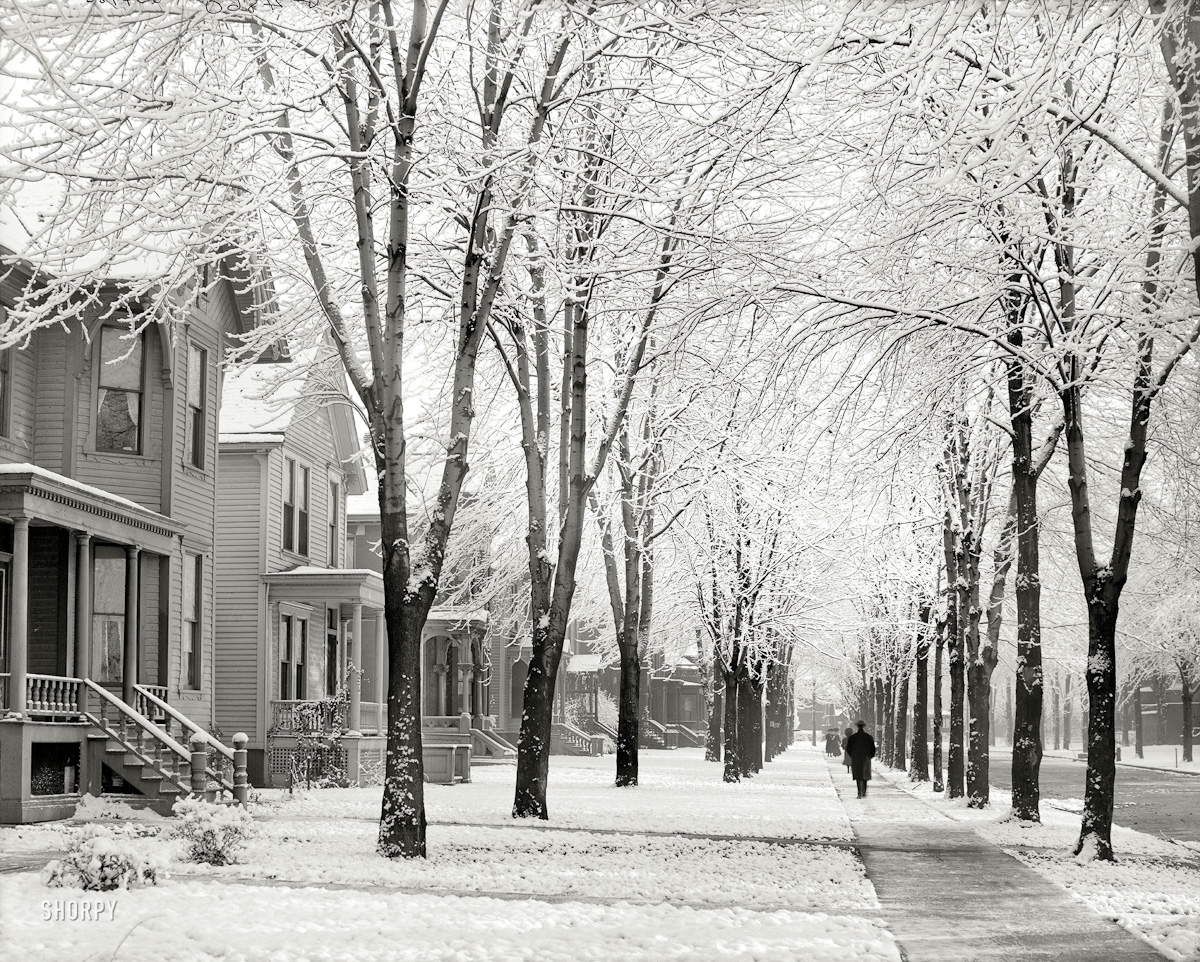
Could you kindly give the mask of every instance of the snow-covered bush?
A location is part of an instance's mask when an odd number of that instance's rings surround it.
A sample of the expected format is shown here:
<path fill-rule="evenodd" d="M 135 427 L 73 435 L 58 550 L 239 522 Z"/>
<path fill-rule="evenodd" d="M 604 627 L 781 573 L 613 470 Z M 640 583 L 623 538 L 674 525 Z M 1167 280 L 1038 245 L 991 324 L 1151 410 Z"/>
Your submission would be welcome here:
<path fill-rule="evenodd" d="M 597 718 L 599 722 L 615 731 L 617 727 L 619 711 L 617 701 L 607 692 L 599 691 L 597 695 Z"/>
<path fill-rule="evenodd" d="M 64 857 L 49 863 L 42 876 L 46 886 L 80 888 L 89 891 L 105 891 L 156 884 L 160 861 L 139 848 L 128 838 L 117 838 L 109 829 L 99 826 L 89 826 L 76 834 Z"/>
<path fill-rule="evenodd" d="M 186 843 L 186 860 L 220 866 L 234 862 L 253 832 L 253 820 L 245 807 L 215 804 L 196 796 L 189 796 L 177 800 L 171 808 L 178 819 L 173 835 Z"/>

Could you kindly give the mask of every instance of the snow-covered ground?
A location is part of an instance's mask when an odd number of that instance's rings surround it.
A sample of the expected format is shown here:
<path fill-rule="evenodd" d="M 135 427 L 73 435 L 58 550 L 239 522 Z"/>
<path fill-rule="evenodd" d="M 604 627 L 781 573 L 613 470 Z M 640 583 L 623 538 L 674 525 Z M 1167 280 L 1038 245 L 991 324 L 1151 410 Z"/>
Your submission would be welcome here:
<path fill-rule="evenodd" d="M 1192 762 L 1183 762 L 1183 751 L 1180 746 L 1166 745 L 1156 745 L 1143 747 L 1143 758 L 1137 758 L 1133 747 L 1122 748 L 1121 763 L 1135 766 L 1184 771 L 1200 774 L 1200 746 L 1194 746 Z"/>
<path fill-rule="evenodd" d="M 933 791 L 930 782 L 912 784 L 905 773 L 884 771 L 885 779 L 929 803 L 935 811 L 970 824 L 973 830 L 1067 890 L 1099 914 L 1112 920 L 1144 939 L 1170 960 L 1192 960 L 1200 958 L 1200 861 L 1194 848 L 1115 825 L 1111 835 L 1118 864 L 1077 861 L 1071 854 L 1080 833 L 1080 806 L 1071 805 L 1073 800 L 1053 800 L 1041 806 L 1041 824 L 1021 822 L 1011 817 L 1011 793 L 992 789 L 990 808 L 979 810 L 968 808 L 965 799 L 949 800 Z"/>
<path fill-rule="evenodd" d="M 854 852 L 844 844 L 805 844 L 853 837 L 819 754 L 791 751 L 755 780 L 735 787 L 721 784 L 719 766 L 703 762 L 698 751 L 644 752 L 640 788 L 612 788 L 612 759 L 554 758 L 551 770 L 549 828 L 529 828 L 511 820 L 512 767 L 477 768 L 472 785 L 428 786 L 429 860 L 393 863 L 374 855 L 379 790 L 329 790 L 267 801 L 241 864 L 216 869 L 175 862 L 157 887 L 101 895 L 117 901 L 115 919 L 84 923 L 43 921 L 47 901 L 91 899 L 94 893 L 44 888 L 35 872 L 0 876 L 0 959 L 31 953 L 54 959 L 109 958 L 120 943 L 120 960 L 209 959 L 232 953 L 240 959 L 559 960 L 853 960 L 898 960 L 898 948 L 877 918 L 878 902 Z M 63 847 L 74 827 L 62 824 L 0 830 L 4 852 Z M 104 817 L 119 832 L 148 833 L 171 826 L 165 819 L 123 826 L 111 805 L 85 811 L 86 818 Z M 137 846 L 176 856 L 178 847 L 162 833 L 136 839 Z"/>

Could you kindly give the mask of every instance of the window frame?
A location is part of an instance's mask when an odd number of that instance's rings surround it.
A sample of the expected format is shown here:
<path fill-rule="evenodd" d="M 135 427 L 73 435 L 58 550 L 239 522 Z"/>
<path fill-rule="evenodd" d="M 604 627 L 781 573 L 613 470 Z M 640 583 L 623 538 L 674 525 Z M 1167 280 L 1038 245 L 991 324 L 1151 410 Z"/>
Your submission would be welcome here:
<path fill-rule="evenodd" d="M 279 700 L 284 701 L 307 701 L 307 678 L 308 618 L 292 612 L 281 612 L 279 622 Z"/>
<path fill-rule="evenodd" d="M 185 627 L 184 636 L 185 648 L 181 651 L 182 689 L 190 691 L 202 691 L 203 617 L 204 556 L 200 554 L 185 554 L 182 591 L 183 604 L 182 620 Z M 189 584 L 192 598 L 192 612 L 188 611 Z"/>
<path fill-rule="evenodd" d="M 13 360 L 16 348 L 11 348 L 0 349 L 0 438 L 11 438 L 11 408 L 13 369 Z M 5 320 L 5 312 L 0 307 L 0 324 Z"/>
<path fill-rule="evenodd" d="M 124 324 L 105 323 L 100 326 L 95 339 L 93 351 L 94 383 L 92 411 L 93 420 L 92 449 L 96 454 L 140 457 L 145 456 L 145 442 L 149 387 L 147 378 L 149 341 L 144 330 L 137 332 L 136 337 L 140 346 L 140 368 L 138 374 L 136 390 L 122 387 L 107 387 L 105 381 L 104 343 L 106 334 L 111 331 L 118 339 L 129 332 Z M 100 425 L 101 393 L 105 391 L 118 391 L 125 394 L 136 394 L 138 398 L 137 440 L 135 450 L 100 447 Z M 124 345 L 126 354 L 130 349 L 129 345 Z"/>
<path fill-rule="evenodd" d="M 208 376 L 208 350 L 195 342 L 189 341 L 187 349 L 187 395 L 184 400 L 187 413 L 187 430 L 185 458 L 187 465 L 202 471 L 206 469 L 208 441 L 207 437 L 208 411 L 207 398 Z M 198 404 L 193 404 L 192 398 L 193 388 L 193 380 L 192 353 L 198 354 L 199 376 Z"/>
<path fill-rule="evenodd" d="M 341 485 L 337 480 L 331 480 L 330 485 L 329 550 L 329 567 L 336 568 L 339 564 L 339 539 Z"/>
<path fill-rule="evenodd" d="M 296 553 L 307 558 L 310 553 L 311 482 L 311 469 L 300 464 L 299 469 L 299 482 L 296 503 L 296 521 L 295 525 L 296 537 Z"/>
<path fill-rule="evenodd" d="M 338 608 L 327 607 L 325 629 L 326 640 L 325 653 L 326 663 L 325 677 L 326 697 L 334 697 L 337 693 L 341 683 L 340 658 L 341 643 L 340 620 L 340 612 Z"/>
<path fill-rule="evenodd" d="M 281 538 L 283 550 L 295 552 L 295 488 L 296 460 L 284 455 L 284 469 L 282 497 L 282 509 L 283 513 Z"/>
<path fill-rule="evenodd" d="M 93 662 L 86 667 L 88 672 L 98 684 L 113 686 L 123 683 L 126 618 L 126 609 L 128 568 L 126 550 L 123 546 L 109 543 L 93 544 L 90 561 L 90 577 L 91 617 L 90 636 L 92 640 L 90 657 Z M 121 588 L 110 605 L 103 607 L 104 600 L 98 588 L 98 570 L 102 562 L 115 563 L 121 571 Z M 109 633 L 101 627 L 108 624 L 118 625 L 116 632 L 118 653 L 115 659 L 118 665 L 115 677 L 105 677 L 104 645 Z"/>

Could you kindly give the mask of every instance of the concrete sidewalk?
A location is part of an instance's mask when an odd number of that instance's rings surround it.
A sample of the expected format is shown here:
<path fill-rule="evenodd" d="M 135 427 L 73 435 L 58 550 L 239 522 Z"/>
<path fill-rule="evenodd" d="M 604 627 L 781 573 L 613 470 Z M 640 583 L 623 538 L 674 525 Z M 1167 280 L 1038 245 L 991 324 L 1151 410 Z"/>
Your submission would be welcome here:
<path fill-rule="evenodd" d="M 881 904 L 882 917 L 909 962 L 1019 962 L 1042 960 L 1061 962 L 1162 962 L 1163 955 L 1071 897 L 1066 891 L 1043 878 L 971 830 L 881 779 L 872 779 L 867 799 L 857 800 L 855 786 L 841 766 L 830 763 L 831 777 L 856 834 L 860 855 Z"/>

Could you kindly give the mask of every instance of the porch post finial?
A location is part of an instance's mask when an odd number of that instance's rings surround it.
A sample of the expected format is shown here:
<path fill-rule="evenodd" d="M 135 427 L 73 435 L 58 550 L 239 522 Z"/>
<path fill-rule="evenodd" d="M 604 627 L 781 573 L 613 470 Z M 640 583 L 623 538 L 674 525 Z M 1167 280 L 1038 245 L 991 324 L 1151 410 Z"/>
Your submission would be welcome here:
<path fill-rule="evenodd" d="M 239 732 L 234 735 L 232 740 L 234 753 L 233 795 L 236 802 L 244 807 L 248 803 L 249 787 L 247 772 L 247 750 L 248 736 L 243 732 Z"/>
<path fill-rule="evenodd" d="M 29 587 L 29 518 L 17 517 L 14 521 L 12 583 L 13 600 L 11 606 L 9 657 L 9 682 L 8 707 L 10 711 L 25 714 L 26 707 L 28 623 L 27 618 Z"/>

